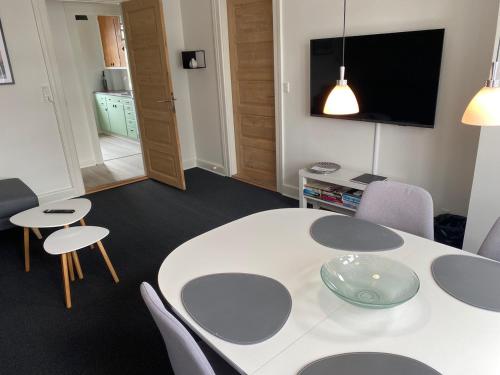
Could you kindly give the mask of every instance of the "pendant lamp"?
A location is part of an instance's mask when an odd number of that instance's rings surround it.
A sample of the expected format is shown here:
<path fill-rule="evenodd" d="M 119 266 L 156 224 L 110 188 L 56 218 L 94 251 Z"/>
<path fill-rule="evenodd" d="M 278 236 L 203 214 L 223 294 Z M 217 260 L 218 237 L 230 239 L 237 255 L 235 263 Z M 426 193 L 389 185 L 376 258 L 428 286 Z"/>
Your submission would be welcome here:
<path fill-rule="evenodd" d="M 475 96 L 469 104 L 463 116 L 462 121 L 465 125 L 488 126 L 500 126 L 500 77 L 498 77 L 499 66 L 500 40 L 497 50 L 497 55 L 496 60 L 492 65 L 490 76 L 485 85 Z"/>
<path fill-rule="evenodd" d="M 346 12 L 347 0 L 344 0 L 344 20 L 343 25 L 342 58 L 342 65 L 340 68 L 340 78 L 334 88 L 330 93 L 324 106 L 323 113 L 329 115 L 345 115 L 359 113 L 359 106 L 355 95 L 347 83 L 345 76 L 345 42 L 346 20 Z"/>

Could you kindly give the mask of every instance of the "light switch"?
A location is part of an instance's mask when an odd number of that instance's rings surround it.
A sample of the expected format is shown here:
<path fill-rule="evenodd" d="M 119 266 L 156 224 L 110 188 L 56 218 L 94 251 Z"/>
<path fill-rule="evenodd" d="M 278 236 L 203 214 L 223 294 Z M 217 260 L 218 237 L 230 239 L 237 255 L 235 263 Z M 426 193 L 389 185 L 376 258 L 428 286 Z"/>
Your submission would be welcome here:
<path fill-rule="evenodd" d="M 288 82 L 284 82 L 283 85 L 283 89 L 284 93 L 288 93 L 286 94 L 290 93 L 290 83 Z"/>
<path fill-rule="evenodd" d="M 54 102 L 51 91 L 49 86 L 42 86 L 42 102 L 45 103 L 52 103 Z"/>

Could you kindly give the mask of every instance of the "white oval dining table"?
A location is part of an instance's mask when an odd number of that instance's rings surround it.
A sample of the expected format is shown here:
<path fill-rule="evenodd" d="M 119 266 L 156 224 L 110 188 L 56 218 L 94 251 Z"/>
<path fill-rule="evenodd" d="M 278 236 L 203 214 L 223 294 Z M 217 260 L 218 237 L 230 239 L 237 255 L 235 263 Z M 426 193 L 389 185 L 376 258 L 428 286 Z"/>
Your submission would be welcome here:
<path fill-rule="evenodd" d="M 469 254 L 450 247 L 399 231 L 405 242 L 401 248 L 373 253 L 399 261 L 412 268 L 417 273 L 421 283 L 420 290 L 413 299 L 395 308 L 374 310 L 354 306 L 338 298 L 324 286 L 319 271 L 324 262 L 347 252 L 326 247 L 314 241 L 309 234 L 310 225 L 317 219 L 334 213 L 309 209 L 280 209 L 258 213 L 230 223 L 201 235 L 181 245 L 166 258 L 159 271 L 158 280 L 161 292 L 179 317 L 242 374 L 277 375 L 296 374 L 306 365 L 316 360 L 336 354 L 355 352 L 383 352 L 403 355 L 420 361 L 447 375 L 465 374 L 500 375 L 500 313 L 484 310 L 467 305 L 449 295 L 436 284 L 431 273 L 431 264 L 437 257 L 448 254 Z M 181 290 L 187 282 L 200 276 L 225 272 L 253 273 L 276 279 L 288 289 L 292 297 L 292 310 L 287 322 L 275 336 L 261 343 L 253 345 L 239 345 L 221 340 L 199 326 L 186 311 L 181 300 Z"/>

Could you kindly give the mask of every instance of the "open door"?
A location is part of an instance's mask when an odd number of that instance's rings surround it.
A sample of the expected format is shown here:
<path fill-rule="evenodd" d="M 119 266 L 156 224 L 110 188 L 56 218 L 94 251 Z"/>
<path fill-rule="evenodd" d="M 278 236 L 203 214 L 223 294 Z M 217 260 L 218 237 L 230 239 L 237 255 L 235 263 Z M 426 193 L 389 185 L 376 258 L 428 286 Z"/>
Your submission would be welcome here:
<path fill-rule="evenodd" d="M 132 81 L 143 150 L 144 160 L 147 176 L 164 183 L 185 190 L 185 183 L 175 110 L 175 99 L 172 86 L 167 46 L 163 8 L 160 0 L 131 0 L 123 3 L 122 6 L 128 49 L 130 70 Z"/>

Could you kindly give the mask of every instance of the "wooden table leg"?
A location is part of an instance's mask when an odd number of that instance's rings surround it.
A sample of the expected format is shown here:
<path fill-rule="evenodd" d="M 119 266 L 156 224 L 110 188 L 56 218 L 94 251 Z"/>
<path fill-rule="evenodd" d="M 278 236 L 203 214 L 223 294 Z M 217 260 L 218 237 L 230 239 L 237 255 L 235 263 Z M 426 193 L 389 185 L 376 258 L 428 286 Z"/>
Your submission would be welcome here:
<path fill-rule="evenodd" d="M 97 241 L 97 244 L 100 251 L 109 270 L 116 284 L 117 283 L 119 282 L 119 279 L 113 266 L 108 256 L 104 247 L 103 246 L 101 241 Z"/>
<path fill-rule="evenodd" d="M 25 266 L 25 270 L 26 272 L 30 272 L 30 245 L 29 243 L 30 229 L 25 227 L 24 230 L 24 250 Z"/>
<path fill-rule="evenodd" d="M 43 238 L 43 237 L 39 229 L 40 228 L 31 228 L 36 237 L 40 240 L 44 239 Z"/>
<path fill-rule="evenodd" d="M 72 259 L 73 257 L 73 262 L 75 266 L 78 276 L 80 280 L 83 279 L 83 274 L 79 260 L 77 253 L 75 251 L 71 253 Z"/>
<path fill-rule="evenodd" d="M 81 226 L 86 226 L 86 223 L 84 219 L 82 219 L 84 218 L 80 219 L 80 222 Z M 91 244 L 90 247 L 91 249 L 95 249 L 95 248 L 94 244 Z"/>
<path fill-rule="evenodd" d="M 69 310 L 72 307 L 71 296 L 69 279 L 68 274 L 67 254 L 62 254 L 61 256 L 61 260 L 63 277 L 65 296 L 65 300 L 66 306 Z"/>
<path fill-rule="evenodd" d="M 75 278 L 73 264 L 73 260 L 71 255 L 68 255 L 67 258 L 68 267 L 70 279 L 71 281 L 75 281 Z"/>

